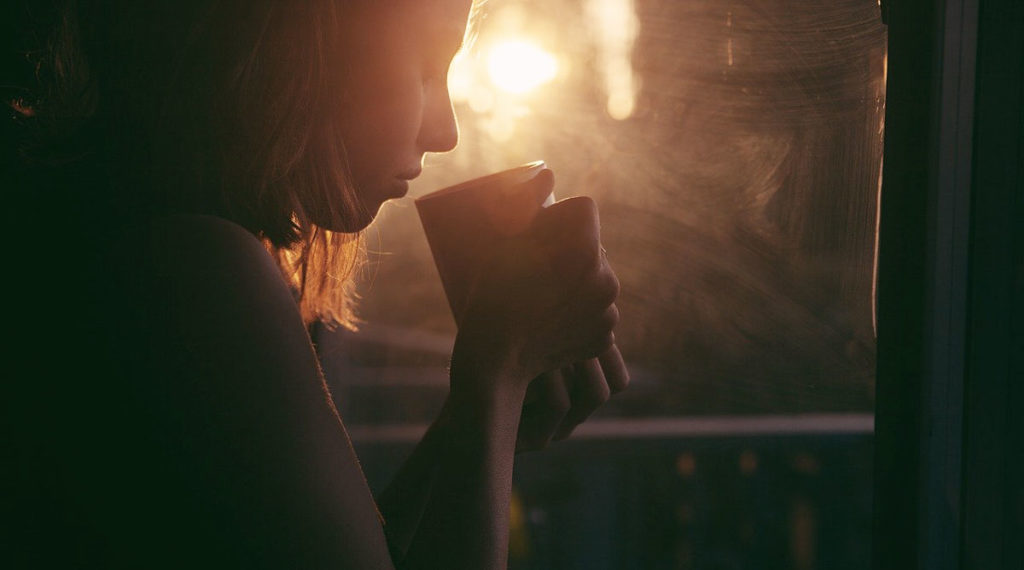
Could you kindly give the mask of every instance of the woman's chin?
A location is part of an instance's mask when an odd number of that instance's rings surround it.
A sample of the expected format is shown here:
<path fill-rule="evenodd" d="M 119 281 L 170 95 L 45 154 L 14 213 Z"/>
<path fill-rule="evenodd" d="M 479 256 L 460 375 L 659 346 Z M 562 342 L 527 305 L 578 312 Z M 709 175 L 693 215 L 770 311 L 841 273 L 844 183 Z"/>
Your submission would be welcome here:
<path fill-rule="evenodd" d="M 398 179 L 370 199 L 362 201 L 363 208 L 358 221 L 357 228 L 349 231 L 360 231 L 364 229 L 368 226 L 376 219 L 384 205 L 391 201 L 403 198 L 408 194 L 409 184 L 406 180 Z"/>
<path fill-rule="evenodd" d="M 311 220 L 316 226 L 329 231 L 340 233 L 354 233 L 364 230 L 375 220 L 384 204 L 391 200 L 402 198 L 408 194 L 409 185 L 408 181 L 401 179 L 394 179 L 387 184 L 379 185 L 378 191 L 374 192 L 369 196 L 364 195 L 360 201 L 361 207 L 354 217 L 344 216 L 340 218 L 324 219 L 314 215 Z"/>

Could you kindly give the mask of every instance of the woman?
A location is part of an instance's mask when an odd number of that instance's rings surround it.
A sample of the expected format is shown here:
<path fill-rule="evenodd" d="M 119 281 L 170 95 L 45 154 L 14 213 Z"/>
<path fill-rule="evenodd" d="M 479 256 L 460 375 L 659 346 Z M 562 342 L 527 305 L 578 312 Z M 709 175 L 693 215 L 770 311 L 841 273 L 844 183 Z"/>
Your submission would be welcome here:
<path fill-rule="evenodd" d="M 570 199 L 551 206 L 481 274 L 461 321 L 451 361 L 451 387 L 444 411 L 376 504 L 322 379 L 305 325 L 316 318 L 352 323 L 348 275 L 357 264 L 359 236 L 384 201 L 404 195 L 425 154 L 453 149 L 459 137 L 446 87 L 447 67 L 461 44 L 472 5 L 469 0 L 255 2 L 240 0 L 139 3 L 113 0 L 79 0 L 44 12 L 30 5 L 22 37 L 33 69 L 8 96 L 13 114 L 5 140 L 15 161 L 20 235 L 32 235 L 40 219 L 77 239 L 30 261 L 32 314 L 30 338 L 53 337 L 47 323 L 64 322 L 62 343 L 21 347 L 37 373 L 17 383 L 15 492 L 21 498 L 15 560 L 28 565 L 183 567 L 495 568 L 505 566 L 509 499 L 517 432 L 539 442 L 566 435 L 614 390 L 592 364 L 579 374 L 547 374 L 611 351 L 617 283 L 600 250 L 596 209 L 590 199 Z M 553 184 L 549 176 L 537 178 L 542 193 Z"/>

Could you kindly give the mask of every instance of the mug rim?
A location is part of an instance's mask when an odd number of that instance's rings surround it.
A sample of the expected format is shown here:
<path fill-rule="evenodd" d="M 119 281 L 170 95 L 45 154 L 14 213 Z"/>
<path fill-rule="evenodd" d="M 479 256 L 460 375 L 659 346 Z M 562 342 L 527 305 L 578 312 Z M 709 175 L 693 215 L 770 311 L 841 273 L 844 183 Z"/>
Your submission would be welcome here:
<path fill-rule="evenodd" d="M 455 184 L 435 191 L 415 199 L 416 203 L 442 197 L 469 189 L 478 186 L 490 185 L 500 178 L 509 177 L 520 174 L 525 174 L 535 170 L 537 174 L 547 166 L 543 160 L 536 160 L 519 166 L 485 175 Z"/>

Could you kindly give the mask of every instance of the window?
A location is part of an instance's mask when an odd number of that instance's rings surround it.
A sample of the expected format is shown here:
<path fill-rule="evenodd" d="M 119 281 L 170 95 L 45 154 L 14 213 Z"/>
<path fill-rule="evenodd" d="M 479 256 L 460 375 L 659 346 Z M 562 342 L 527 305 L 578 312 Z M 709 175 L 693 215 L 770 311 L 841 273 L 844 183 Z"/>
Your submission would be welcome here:
<path fill-rule="evenodd" d="M 591 195 L 601 207 L 603 242 L 622 283 L 618 340 L 634 383 L 580 428 L 572 439 L 518 459 L 511 568 L 866 568 L 870 557 L 875 346 L 873 299 L 886 66 L 886 32 L 875 0 L 847 0 L 795 7 L 785 2 L 708 2 L 697 0 L 554 0 L 486 3 L 475 44 L 454 63 L 450 83 L 463 135 L 458 150 L 430 160 L 412 195 L 539 158 L 556 172 L 556 196 Z M 383 485 L 439 408 L 447 388 L 445 366 L 456 330 L 411 202 L 387 207 L 368 235 L 371 262 L 361 283 L 363 328 L 359 333 L 319 331 L 318 343 L 329 380 L 373 487 Z"/>

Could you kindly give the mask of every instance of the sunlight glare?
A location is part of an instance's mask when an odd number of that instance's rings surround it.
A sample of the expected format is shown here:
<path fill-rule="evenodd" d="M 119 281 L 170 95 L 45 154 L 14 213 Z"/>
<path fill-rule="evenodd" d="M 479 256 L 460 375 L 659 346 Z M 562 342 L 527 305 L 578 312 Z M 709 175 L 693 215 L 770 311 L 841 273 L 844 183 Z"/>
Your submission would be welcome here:
<path fill-rule="evenodd" d="M 639 24 L 633 0 L 587 0 L 586 11 L 591 27 L 596 30 L 600 39 L 599 52 L 599 61 L 603 74 L 607 99 L 606 108 L 608 115 L 617 120 L 624 120 L 630 117 L 635 109 L 635 99 L 638 88 L 638 78 L 634 75 L 631 62 L 633 48 L 639 28 Z"/>
<path fill-rule="evenodd" d="M 554 79 L 558 72 L 558 62 L 552 54 L 532 43 L 520 40 L 511 40 L 495 44 L 491 49 L 487 59 L 489 76 L 493 84 L 504 91 L 515 94 L 524 94 Z"/>
<path fill-rule="evenodd" d="M 448 87 L 451 98 L 456 101 L 465 100 L 469 98 L 473 90 L 475 82 L 473 63 L 473 59 L 464 51 L 460 50 L 453 59 L 450 65 L 448 75 Z"/>

